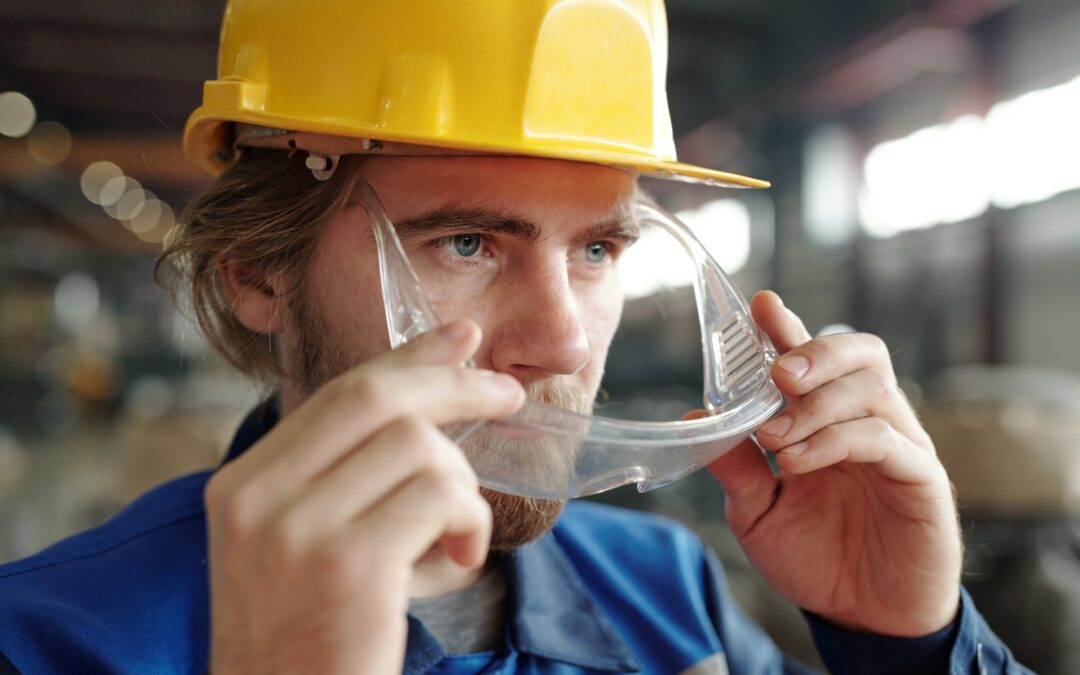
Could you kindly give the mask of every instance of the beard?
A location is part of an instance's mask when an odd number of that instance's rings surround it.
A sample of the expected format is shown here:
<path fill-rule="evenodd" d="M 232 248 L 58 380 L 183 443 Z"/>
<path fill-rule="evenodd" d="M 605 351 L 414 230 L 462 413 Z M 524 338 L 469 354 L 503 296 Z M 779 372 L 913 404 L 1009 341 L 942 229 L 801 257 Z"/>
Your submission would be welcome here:
<path fill-rule="evenodd" d="M 462 443 L 462 449 L 479 473 L 514 476 L 515 481 L 536 479 L 539 485 L 549 485 L 549 492 L 558 493 L 556 485 L 571 479 L 574 461 L 574 450 L 557 441 L 512 438 L 491 429 L 492 425 L 487 425 Z M 359 363 L 355 357 L 350 357 L 319 311 L 317 301 L 303 288 L 297 290 L 289 307 L 289 321 L 296 339 L 287 362 L 286 373 L 305 396 L 309 396 L 326 383 Z M 481 486 L 480 492 L 491 507 L 493 519 L 491 552 L 500 554 L 535 540 L 553 527 L 567 500 L 520 496 Z M 584 414 L 592 413 L 593 397 L 578 389 L 550 382 L 534 382 L 525 387 L 528 398 Z M 515 459 L 528 456 L 528 465 L 515 464 Z"/>

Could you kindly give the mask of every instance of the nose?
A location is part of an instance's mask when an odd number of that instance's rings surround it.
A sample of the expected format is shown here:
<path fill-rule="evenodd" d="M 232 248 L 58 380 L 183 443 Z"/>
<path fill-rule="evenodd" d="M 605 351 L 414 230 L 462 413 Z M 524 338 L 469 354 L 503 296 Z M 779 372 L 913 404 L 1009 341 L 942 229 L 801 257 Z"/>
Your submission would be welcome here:
<path fill-rule="evenodd" d="M 588 363 L 591 356 L 590 340 L 582 312 L 582 305 L 570 282 L 565 263 L 545 265 L 542 269 L 520 270 L 500 298 L 497 321 L 488 325 L 488 336 L 491 342 L 490 355 L 493 369 L 513 375 L 526 384 L 553 375 L 572 375 L 583 369 Z"/>

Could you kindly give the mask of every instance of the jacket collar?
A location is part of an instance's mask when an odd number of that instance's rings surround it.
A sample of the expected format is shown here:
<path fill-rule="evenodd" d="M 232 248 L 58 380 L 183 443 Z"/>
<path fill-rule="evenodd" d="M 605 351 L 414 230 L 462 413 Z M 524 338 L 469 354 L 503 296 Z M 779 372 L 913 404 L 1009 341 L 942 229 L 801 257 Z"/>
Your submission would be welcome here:
<path fill-rule="evenodd" d="M 614 672 L 631 672 L 641 670 L 629 648 L 595 600 L 552 533 L 548 532 L 537 540 L 514 551 L 504 562 L 510 590 L 512 613 L 507 637 L 515 651 L 591 669 Z M 278 400 L 274 396 L 252 410 L 241 424 L 233 439 L 223 463 L 234 460 L 272 428 L 280 417 Z M 410 615 L 404 673 L 424 673 L 448 655 L 420 621 Z"/>
<path fill-rule="evenodd" d="M 536 541 L 519 548 L 509 560 L 509 577 L 514 600 L 512 623 L 514 645 L 518 651 L 553 659 L 590 669 L 619 672 L 637 671 L 641 668 L 621 636 L 591 594 L 552 532 L 548 532 Z"/>
<path fill-rule="evenodd" d="M 273 396 L 262 402 L 248 413 L 241 423 L 234 436 L 222 464 L 233 461 L 259 440 L 276 425 L 280 417 L 278 396 Z"/>

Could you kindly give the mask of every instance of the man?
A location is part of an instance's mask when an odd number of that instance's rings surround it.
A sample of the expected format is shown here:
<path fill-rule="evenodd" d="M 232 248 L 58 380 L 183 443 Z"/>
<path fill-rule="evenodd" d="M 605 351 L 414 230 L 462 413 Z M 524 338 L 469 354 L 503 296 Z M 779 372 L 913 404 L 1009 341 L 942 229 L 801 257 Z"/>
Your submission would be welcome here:
<path fill-rule="evenodd" d="M 523 498 L 483 489 L 460 448 L 439 430 L 451 424 L 510 416 L 529 396 L 585 413 L 598 388 L 607 350 L 621 313 L 617 258 L 633 240 L 637 174 L 670 172 L 721 183 L 755 185 L 753 180 L 674 163 L 662 79 L 665 39 L 660 2 L 484 2 L 462 14 L 459 2 L 232 2 L 226 14 L 219 77 L 190 121 L 185 144 L 199 163 L 222 176 L 190 209 L 167 249 L 208 337 L 240 371 L 272 381 L 278 393 L 244 422 L 222 467 L 161 486 L 103 526 L 0 570 L 0 647 L 10 672 L 414 673 L 523 672 L 800 673 L 733 604 L 716 562 L 690 533 L 665 521 L 583 503 Z M 758 433 L 782 469 L 776 477 L 756 444 L 747 441 L 709 467 L 727 493 L 727 519 L 749 557 L 773 587 L 806 611 L 824 659 L 836 673 L 1023 672 L 960 589 L 961 546 L 950 484 L 929 440 L 898 389 L 886 348 L 870 335 L 813 338 L 774 293 L 761 293 L 752 300 L 753 317 L 783 355 L 771 373 L 790 405 Z M 402 237 L 404 248 L 446 325 L 389 352 L 371 222 L 356 198 L 359 180 L 373 187 Z"/>

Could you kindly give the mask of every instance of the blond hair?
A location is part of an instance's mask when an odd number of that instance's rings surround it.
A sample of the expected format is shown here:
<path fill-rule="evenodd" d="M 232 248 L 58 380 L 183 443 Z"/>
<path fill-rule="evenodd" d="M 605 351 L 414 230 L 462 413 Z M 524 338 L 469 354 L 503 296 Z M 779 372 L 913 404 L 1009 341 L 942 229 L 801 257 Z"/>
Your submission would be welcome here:
<path fill-rule="evenodd" d="M 170 291 L 178 305 L 189 310 L 212 346 L 241 373 L 266 380 L 278 377 L 283 373 L 274 348 L 266 349 L 270 337 L 248 329 L 234 316 L 220 267 L 227 260 L 251 271 L 254 281 L 275 279 L 283 281 L 291 293 L 301 287 L 307 263 L 324 226 L 343 210 L 349 196 L 354 163 L 346 156 L 331 180 L 317 181 L 304 163 L 305 153 L 291 154 L 280 150 L 245 150 L 235 164 L 188 205 L 157 261 L 155 275 Z"/>

